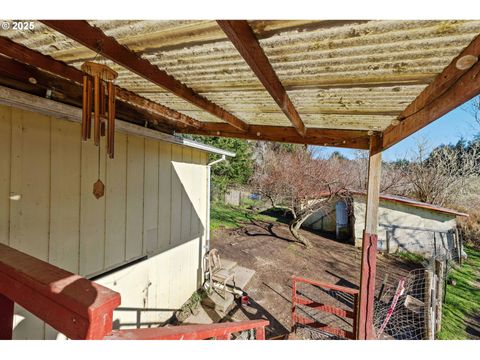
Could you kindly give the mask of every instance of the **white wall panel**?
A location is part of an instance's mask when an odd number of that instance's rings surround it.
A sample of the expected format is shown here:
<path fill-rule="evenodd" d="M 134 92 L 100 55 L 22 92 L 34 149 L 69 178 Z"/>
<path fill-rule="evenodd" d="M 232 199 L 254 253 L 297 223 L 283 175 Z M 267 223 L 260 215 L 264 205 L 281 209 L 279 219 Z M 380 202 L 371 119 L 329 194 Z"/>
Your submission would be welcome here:
<path fill-rule="evenodd" d="M 99 152 L 90 140 L 84 143 L 80 139 L 80 124 L 0 105 L 0 241 L 29 254 L 76 273 L 86 276 L 96 275 L 149 254 L 148 259 L 102 277 L 99 281 L 122 293 L 122 307 L 140 309 L 142 322 L 161 322 L 171 316 L 172 309 L 178 309 L 201 284 L 199 275 L 206 222 L 206 152 L 132 135 L 116 133 L 115 160 L 106 159 L 104 138 Z M 14 338 L 62 338 L 59 333 L 17 305 L 16 309 Z M 136 322 L 136 310 L 119 310 L 115 314 L 118 325 Z M 105 196 L 97 200 L 92 193 L 94 183 L 99 177 L 106 185 Z"/>

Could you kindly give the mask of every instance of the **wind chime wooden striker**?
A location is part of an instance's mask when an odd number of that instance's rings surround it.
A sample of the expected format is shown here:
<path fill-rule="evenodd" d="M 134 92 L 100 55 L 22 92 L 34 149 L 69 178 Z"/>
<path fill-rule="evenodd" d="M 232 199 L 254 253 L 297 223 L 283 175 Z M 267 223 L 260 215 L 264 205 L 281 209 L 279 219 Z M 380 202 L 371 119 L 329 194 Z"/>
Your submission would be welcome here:
<path fill-rule="evenodd" d="M 90 62 L 85 62 L 81 68 L 84 73 L 83 80 L 83 102 L 82 125 L 82 140 L 87 141 L 91 136 L 91 127 L 92 99 L 93 101 L 94 125 L 93 133 L 94 143 L 98 147 L 100 144 L 100 136 L 107 136 L 107 153 L 110 158 L 114 158 L 114 142 L 115 120 L 115 87 L 113 81 L 117 78 L 118 74 L 106 65 Z"/>
<path fill-rule="evenodd" d="M 85 62 L 81 68 L 83 72 L 83 97 L 82 120 L 82 140 L 86 141 L 91 138 L 92 118 L 92 104 L 93 106 L 93 138 L 95 146 L 100 146 L 100 137 L 106 135 L 107 139 L 107 154 L 109 158 L 114 159 L 115 110 L 115 87 L 113 81 L 117 78 L 118 74 L 107 66 L 102 64 L 91 62 Z M 99 178 L 94 185 L 93 193 L 98 198 L 104 195 L 104 185 Z M 100 160 L 99 165 L 100 170 Z"/>

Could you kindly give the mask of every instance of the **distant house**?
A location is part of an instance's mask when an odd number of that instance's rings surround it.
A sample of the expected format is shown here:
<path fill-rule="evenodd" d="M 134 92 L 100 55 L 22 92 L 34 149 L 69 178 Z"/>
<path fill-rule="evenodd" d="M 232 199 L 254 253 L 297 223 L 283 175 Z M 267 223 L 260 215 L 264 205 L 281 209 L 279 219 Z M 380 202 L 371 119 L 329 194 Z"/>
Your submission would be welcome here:
<path fill-rule="evenodd" d="M 466 214 L 401 196 L 382 194 L 380 198 L 378 240 L 378 250 L 390 252 L 407 251 L 427 256 L 438 253 L 443 253 L 448 249 L 456 248 L 457 235 L 456 235 L 457 217 L 469 216 Z M 314 214 L 303 225 L 314 230 L 331 233 L 339 240 L 349 241 L 359 247 L 362 245 L 362 235 L 365 218 L 365 207 L 366 193 L 354 192 L 349 201 L 339 200 L 327 211 L 320 211 Z"/>

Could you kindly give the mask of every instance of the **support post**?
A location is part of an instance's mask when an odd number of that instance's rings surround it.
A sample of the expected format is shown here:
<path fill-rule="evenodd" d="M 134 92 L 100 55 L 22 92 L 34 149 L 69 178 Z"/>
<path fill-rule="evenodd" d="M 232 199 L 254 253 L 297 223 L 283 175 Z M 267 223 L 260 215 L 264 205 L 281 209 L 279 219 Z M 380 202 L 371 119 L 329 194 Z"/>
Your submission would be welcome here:
<path fill-rule="evenodd" d="M 375 288 L 377 238 L 378 213 L 380 190 L 381 162 L 381 152 L 377 149 L 381 149 L 381 138 L 373 135 L 370 139 L 370 147 L 368 169 L 368 186 L 366 202 L 365 219 L 365 227 L 363 235 L 361 269 L 360 287 L 358 311 L 357 332 L 357 339 L 364 340 L 375 338 L 373 326 L 373 319 Z"/>
<path fill-rule="evenodd" d="M 434 340 L 435 336 L 435 285 L 435 277 L 434 273 L 430 270 L 425 270 L 425 288 L 424 299 L 425 307 L 425 340 Z"/>
<path fill-rule="evenodd" d="M 444 297 L 445 272 L 445 262 L 442 260 L 435 260 L 435 271 L 437 275 L 436 299 L 435 320 L 435 333 L 441 332 L 442 320 L 443 305 Z"/>
<path fill-rule="evenodd" d="M 0 340 L 12 340 L 13 327 L 14 307 L 14 302 L 5 296 L 0 293 Z"/>

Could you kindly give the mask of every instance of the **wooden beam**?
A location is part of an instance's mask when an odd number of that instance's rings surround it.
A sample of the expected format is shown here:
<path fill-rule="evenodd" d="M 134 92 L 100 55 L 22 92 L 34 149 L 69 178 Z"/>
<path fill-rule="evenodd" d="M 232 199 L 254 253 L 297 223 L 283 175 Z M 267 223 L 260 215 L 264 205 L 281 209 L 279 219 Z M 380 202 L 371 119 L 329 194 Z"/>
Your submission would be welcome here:
<path fill-rule="evenodd" d="M 375 286 L 376 265 L 378 213 L 380 194 L 381 166 L 381 152 L 377 151 L 381 143 L 381 138 L 378 136 L 372 136 L 370 140 L 370 144 L 368 170 L 368 185 L 365 212 L 365 227 L 362 244 L 362 250 L 361 271 L 358 316 L 358 321 L 357 338 L 363 340 L 374 339 L 375 337 L 373 326 Z"/>
<path fill-rule="evenodd" d="M 217 22 L 222 29 L 258 78 L 275 101 L 294 126 L 301 136 L 305 136 L 306 128 L 297 111 L 261 46 L 253 31 L 246 20 L 218 20 Z"/>
<path fill-rule="evenodd" d="M 31 112 L 35 112 L 63 120 L 81 123 L 82 115 L 82 110 L 78 107 L 67 104 L 40 96 L 34 95 L 21 91 L 2 86 L 0 86 L 0 105 L 4 105 Z M 162 131 L 158 131 L 154 128 L 145 127 L 144 123 L 136 125 L 130 121 L 126 122 L 117 118 L 115 127 L 115 131 L 125 134 L 129 134 L 141 137 L 180 145 L 191 148 L 227 156 L 234 157 L 234 153 L 207 145 Z"/>
<path fill-rule="evenodd" d="M 385 149 L 393 145 L 464 103 L 480 93 L 480 63 L 478 62 L 468 69 L 461 70 L 457 68 L 457 61 L 467 55 L 473 55 L 480 58 L 480 34 L 435 78 L 399 116 L 400 124 L 396 126 L 390 126 L 384 132 L 382 148 Z"/>
<path fill-rule="evenodd" d="M 74 82 L 51 74 L 34 67 L 0 55 L 0 85 L 6 86 L 30 94 L 45 97 L 48 90 L 51 90 L 50 97 L 53 100 L 80 108 L 82 107 L 82 86 Z M 147 121 L 151 127 L 163 132 L 172 133 L 178 128 L 179 123 L 143 109 L 117 99 L 116 106 L 116 110 L 117 118 L 139 125 L 144 126 Z"/>
<path fill-rule="evenodd" d="M 83 84 L 83 73 L 74 67 L 66 64 L 51 57 L 14 42 L 8 38 L 0 36 L 0 53 L 21 62 L 49 72 L 55 75 L 62 77 L 79 84 Z M 115 89 L 117 99 L 169 120 L 192 127 L 202 127 L 202 122 L 187 116 L 167 107 L 149 100 L 123 88 L 116 86 Z"/>
<path fill-rule="evenodd" d="M 203 127 L 199 129 L 189 128 L 178 129 L 177 132 L 209 136 L 215 136 L 248 139 L 304 144 L 324 146 L 331 146 L 347 148 L 363 149 L 365 150 L 369 148 L 369 138 L 368 131 L 327 129 L 307 128 L 305 136 L 300 136 L 294 127 L 289 127 L 258 125 L 250 125 L 248 132 L 242 132 L 227 124 L 219 123 L 204 123 Z"/>
<path fill-rule="evenodd" d="M 198 107 L 206 111 L 239 129 L 245 132 L 248 128 L 248 124 L 239 119 L 208 99 L 198 94 L 192 89 L 138 55 L 119 43 L 112 37 L 107 36 L 101 29 L 90 25 L 87 21 L 79 20 L 41 20 L 44 24 L 76 41 L 151 82 L 156 84 Z"/>

